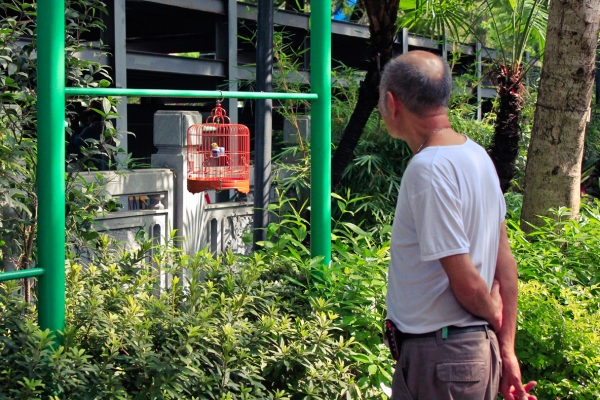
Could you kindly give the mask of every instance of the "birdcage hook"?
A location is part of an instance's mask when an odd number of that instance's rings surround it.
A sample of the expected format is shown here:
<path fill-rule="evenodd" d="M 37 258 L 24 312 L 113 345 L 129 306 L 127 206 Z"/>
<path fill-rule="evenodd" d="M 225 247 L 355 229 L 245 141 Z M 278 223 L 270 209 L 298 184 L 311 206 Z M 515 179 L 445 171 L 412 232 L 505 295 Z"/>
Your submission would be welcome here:
<path fill-rule="evenodd" d="M 210 114 L 207 118 L 206 123 L 221 124 L 231 124 L 230 118 L 226 115 L 226 110 L 222 107 L 220 102 L 217 101 L 217 103 L 216 107 L 212 110 Z"/>

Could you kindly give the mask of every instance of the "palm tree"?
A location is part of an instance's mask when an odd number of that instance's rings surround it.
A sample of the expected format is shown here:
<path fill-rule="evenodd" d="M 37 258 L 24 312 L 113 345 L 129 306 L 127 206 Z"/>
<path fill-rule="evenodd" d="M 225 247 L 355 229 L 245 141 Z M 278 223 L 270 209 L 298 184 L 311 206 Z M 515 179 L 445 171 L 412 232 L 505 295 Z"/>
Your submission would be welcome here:
<path fill-rule="evenodd" d="M 495 48 L 495 56 L 490 73 L 497 86 L 497 95 L 498 105 L 496 111 L 495 131 L 489 153 L 495 165 L 503 193 L 508 190 L 517 170 L 515 166 L 522 134 L 519 122 L 523 105 L 525 92 L 524 78 L 534 63 L 524 59 L 526 50 L 533 47 L 541 52 L 544 47 L 547 18 L 547 3 L 542 0 L 484 0 L 482 11 L 474 21 L 471 32 L 477 37 L 481 31 L 480 26 L 484 20 L 489 26 L 487 37 L 491 46 Z"/>
<path fill-rule="evenodd" d="M 400 24 L 414 30 L 432 35 L 451 36 L 454 40 L 474 38 L 484 45 L 484 51 L 488 51 L 488 58 L 493 60 L 490 74 L 497 86 L 498 105 L 496 111 L 495 131 L 489 153 L 495 165 L 503 192 L 508 190 L 516 171 L 515 166 L 521 138 L 521 131 L 519 123 L 525 94 L 524 78 L 540 55 L 531 62 L 525 59 L 526 50 L 538 50 L 538 54 L 544 48 L 547 17 L 547 0 L 486 0 L 466 2 L 455 0 L 440 1 L 422 0 L 414 0 L 415 7 L 407 11 L 400 19 Z M 489 52 L 487 48 L 496 49 Z"/>

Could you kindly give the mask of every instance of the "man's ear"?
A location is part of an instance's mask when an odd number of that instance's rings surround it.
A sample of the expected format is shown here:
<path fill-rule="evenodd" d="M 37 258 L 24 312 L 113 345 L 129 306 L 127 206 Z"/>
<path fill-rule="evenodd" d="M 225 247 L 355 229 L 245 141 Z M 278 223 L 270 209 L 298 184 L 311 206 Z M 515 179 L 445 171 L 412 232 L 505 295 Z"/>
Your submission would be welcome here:
<path fill-rule="evenodd" d="M 386 95 L 386 109 L 390 117 L 395 118 L 396 118 L 398 112 L 397 108 L 399 104 L 399 100 L 395 98 L 391 92 L 387 90 Z"/>

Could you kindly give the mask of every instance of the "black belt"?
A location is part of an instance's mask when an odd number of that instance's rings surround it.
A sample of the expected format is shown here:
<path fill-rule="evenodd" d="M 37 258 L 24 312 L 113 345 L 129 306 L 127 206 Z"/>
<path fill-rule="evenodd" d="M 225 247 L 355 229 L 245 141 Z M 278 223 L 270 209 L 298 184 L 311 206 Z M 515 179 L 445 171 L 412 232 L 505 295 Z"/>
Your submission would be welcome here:
<path fill-rule="evenodd" d="M 461 327 L 451 326 L 447 327 L 448 333 L 449 336 L 463 333 L 472 332 L 486 332 L 486 326 L 488 330 L 492 328 L 487 325 L 476 325 L 474 326 Z M 414 339 L 425 338 L 436 337 L 437 331 L 419 334 L 406 333 L 397 331 L 400 336 L 401 336 L 402 340 Z"/>

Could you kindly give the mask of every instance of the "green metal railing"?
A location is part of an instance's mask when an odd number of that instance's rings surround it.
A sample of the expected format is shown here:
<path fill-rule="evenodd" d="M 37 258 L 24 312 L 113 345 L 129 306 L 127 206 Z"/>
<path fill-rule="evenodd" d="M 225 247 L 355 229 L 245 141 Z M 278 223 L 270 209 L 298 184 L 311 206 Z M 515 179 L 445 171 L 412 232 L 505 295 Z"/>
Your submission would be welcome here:
<path fill-rule="evenodd" d="M 31 268 L 29 269 L 12 271 L 0 273 L 0 281 L 4 281 L 11 280 L 27 278 L 44 275 L 45 270 L 41 268 Z"/>
<path fill-rule="evenodd" d="M 234 92 L 226 91 L 180 90 L 154 89 L 97 88 L 89 88 L 71 87 L 65 89 L 65 94 L 73 96 L 87 95 L 100 96 L 133 96 L 156 97 L 172 97 L 205 98 L 229 98 L 252 99 L 281 99 L 314 100 L 318 99 L 318 95 L 313 93 L 297 93 L 255 92 Z"/>
<path fill-rule="evenodd" d="M 65 27 L 65 0 L 38 0 L 37 5 L 38 121 L 38 257 L 40 268 L 0 273 L 0 281 L 38 277 L 38 316 L 40 329 L 49 329 L 56 333 L 65 329 L 65 129 L 65 96 L 140 96 L 260 99 L 303 99 L 312 101 L 311 170 L 311 257 L 323 256 L 323 263 L 329 265 L 331 258 L 330 192 L 331 166 L 330 152 L 331 132 L 331 10 L 329 1 L 315 1 L 311 6 L 311 93 L 285 93 L 169 90 L 107 88 L 65 88 L 65 48 L 64 43 Z"/>

